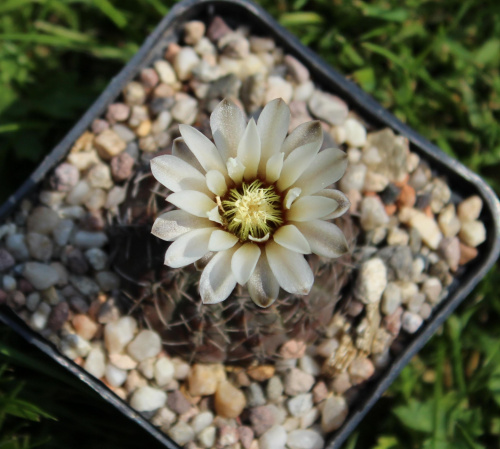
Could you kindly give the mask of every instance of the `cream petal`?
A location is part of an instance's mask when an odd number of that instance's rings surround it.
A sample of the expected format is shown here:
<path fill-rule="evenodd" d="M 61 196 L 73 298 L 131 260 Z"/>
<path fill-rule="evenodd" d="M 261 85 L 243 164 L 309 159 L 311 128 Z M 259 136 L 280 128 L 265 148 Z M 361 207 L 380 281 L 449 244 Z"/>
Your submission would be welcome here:
<path fill-rule="evenodd" d="M 252 180 L 256 178 L 260 159 L 261 151 L 260 137 L 258 133 L 257 126 L 253 117 L 249 122 L 242 138 L 238 146 L 237 155 L 238 160 L 245 166 L 244 176 L 245 180 Z"/>
<path fill-rule="evenodd" d="M 270 102 L 265 106 L 260 115 L 257 124 L 258 131 L 260 136 L 261 146 L 261 158 L 258 170 L 262 173 L 266 166 L 268 159 L 274 154 L 280 150 L 288 130 L 290 119 L 290 112 L 288 107 L 283 99 L 279 98 Z"/>
<path fill-rule="evenodd" d="M 188 191 L 182 191 L 171 194 L 167 198 L 168 201 L 179 208 L 189 213 L 198 217 L 207 217 L 207 213 L 217 206 L 215 202 L 205 194 L 197 191 L 190 190 Z"/>
<path fill-rule="evenodd" d="M 237 186 L 239 186 L 243 179 L 243 175 L 245 171 L 245 166 L 236 158 L 229 158 L 227 162 L 227 171 L 230 177 Z"/>
<path fill-rule="evenodd" d="M 209 193 L 205 183 L 203 174 L 181 159 L 171 155 L 162 155 L 152 159 L 150 163 L 153 176 L 163 185 L 173 192 L 177 192 L 183 190 L 197 190 L 203 192 Z"/>
<path fill-rule="evenodd" d="M 340 228 L 333 223 L 321 220 L 313 220 L 313 221 L 298 223 L 294 223 L 306 238 L 311 248 L 312 252 L 320 256 L 331 258 L 335 258 L 341 256 L 349 251 L 348 245 L 345 237 Z"/>
<path fill-rule="evenodd" d="M 209 191 L 220 197 L 224 196 L 227 191 L 227 187 L 225 179 L 223 175 L 219 171 L 215 170 L 209 170 L 206 175 L 206 186 L 208 187 Z"/>
<path fill-rule="evenodd" d="M 300 294 L 304 295 L 309 293 L 314 281 L 314 275 L 304 256 L 294 251 L 291 251 L 271 241 L 266 244 L 266 254 L 269 265 L 280 286 L 286 291 L 293 294 Z"/>
<path fill-rule="evenodd" d="M 301 193 L 301 189 L 299 188 L 294 188 L 296 187 L 289 189 L 285 197 L 283 204 L 285 208 L 286 209 L 290 209 L 291 206 L 295 200 L 299 197 Z"/>
<path fill-rule="evenodd" d="M 303 222 L 324 217 L 330 214 L 338 207 L 338 203 L 332 199 L 320 196 L 302 196 L 294 202 L 286 215 L 287 220 Z"/>
<path fill-rule="evenodd" d="M 211 234 L 214 230 L 214 228 L 206 228 L 191 231 L 179 237 L 169 246 L 165 255 L 165 265 L 174 268 L 179 268 L 194 263 L 208 252 L 208 244 Z"/>
<path fill-rule="evenodd" d="M 197 271 L 202 271 L 214 256 L 217 253 L 209 251 L 201 258 L 197 260 L 194 264 L 195 267 Z"/>
<path fill-rule="evenodd" d="M 230 157 L 236 157 L 238 146 L 244 134 L 246 125 L 246 119 L 242 110 L 235 104 L 231 101 L 224 99 L 219 103 L 210 116 L 210 124 L 214 140 L 217 148 L 225 161 Z"/>
<path fill-rule="evenodd" d="M 283 161 L 284 153 L 276 153 L 267 161 L 266 168 L 266 181 L 270 184 L 274 183 L 279 179 L 283 166 Z"/>
<path fill-rule="evenodd" d="M 337 218 L 341 216 L 348 211 L 351 205 L 349 200 L 344 193 L 338 190 L 332 189 L 325 189 L 313 194 L 316 196 L 323 196 L 335 200 L 338 204 L 338 206 L 332 213 L 322 219 L 327 220 Z"/>
<path fill-rule="evenodd" d="M 179 130 L 186 144 L 198 160 L 205 171 L 213 170 L 217 170 L 226 175 L 226 167 L 221 155 L 213 143 L 198 130 L 188 125 L 180 124 L 179 126 Z"/>
<path fill-rule="evenodd" d="M 279 284 L 271 270 L 268 263 L 267 258 L 264 253 L 262 253 L 254 270 L 248 281 L 247 286 L 250 295 L 255 304 L 264 308 L 269 307 L 277 299 L 279 292 Z"/>
<path fill-rule="evenodd" d="M 208 228 L 215 226 L 207 219 L 198 217 L 181 210 L 173 210 L 165 213 L 156 218 L 152 228 L 151 233 L 162 240 L 172 241 L 184 234 L 195 229 Z"/>
<path fill-rule="evenodd" d="M 295 182 L 311 163 L 319 150 L 319 146 L 314 142 L 312 143 L 306 144 L 296 149 L 285 159 L 281 173 L 277 184 L 277 188 L 282 191 L 286 190 L 289 187 Z"/>
<path fill-rule="evenodd" d="M 236 279 L 233 274 L 231 269 L 227 269 L 230 265 L 232 257 L 236 249 L 236 246 L 228 250 L 216 253 L 204 269 L 201 276 L 199 285 L 200 295 L 204 304 L 214 304 L 224 301 L 229 296 L 236 286 Z"/>
<path fill-rule="evenodd" d="M 172 146 L 172 155 L 177 157 L 181 159 L 202 173 L 205 173 L 205 171 L 197 159 L 186 144 L 182 138 L 183 137 L 179 137 L 174 140 Z"/>
<path fill-rule="evenodd" d="M 211 210 L 206 213 L 207 218 L 211 221 L 222 225 L 222 219 L 219 212 L 219 207 L 218 205 L 214 207 Z"/>
<path fill-rule="evenodd" d="M 302 195 L 308 195 L 315 193 L 336 182 L 342 177 L 345 172 L 347 165 L 347 156 L 342 150 L 330 148 L 322 151 L 318 153 L 310 165 L 294 184 L 294 187 L 298 187 L 302 189 Z"/>
<path fill-rule="evenodd" d="M 288 135 L 283 144 L 281 151 L 287 156 L 297 148 L 310 143 L 315 143 L 317 146 L 316 154 L 319 150 L 323 141 L 323 131 L 319 121 L 309 121 L 298 126 Z"/>
<path fill-rule="evenodd" d="M 238 240 L 238 239 L 235 235 L 225 231 L 221 230 L 215 230 L 211 235 L 210 240 L 208 244 L 208 249 L 211 251 L 223 251 L 228 249 L 234 246 Z"/>
<path fill-rule="evenodd" d="M 311 254 L 311 249 L 307 240 L 297 228 L 296 226 L 292 225 L 286 225 L 281 227 L 274 233 L 273 237 L 274 241 L 280 245 L 292 251 L 302 254 Z"/>
<path fill-rule="evenodd" d="M 245 243 L 235 252 L 231 260 L 231 269 L 237 281 L 241 285 L 245 285 L 248 281 L 253 272 L 258 261 L 261 253 L 259 246 L 253 243 Z"/>

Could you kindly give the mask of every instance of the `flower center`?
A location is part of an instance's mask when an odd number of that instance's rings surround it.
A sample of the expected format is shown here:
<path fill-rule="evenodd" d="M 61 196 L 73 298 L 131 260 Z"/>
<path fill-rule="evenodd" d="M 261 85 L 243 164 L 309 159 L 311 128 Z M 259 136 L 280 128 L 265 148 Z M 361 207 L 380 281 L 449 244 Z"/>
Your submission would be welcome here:
<path fill-rule="evenodd" d="M 265 186 L 263 182 L 259 180 L 255 180 L 250 184 L 244 183 L 238 188 L 231 189 L 221 203 L 222 215 L 222 220 L 228 231 L 234 234 L 242 241 L 252 240 L 257 241 L 264 241 L 283 223 L 282 212 L 282 203 L 280 195 L 276 193 L 274 186 Z"/>

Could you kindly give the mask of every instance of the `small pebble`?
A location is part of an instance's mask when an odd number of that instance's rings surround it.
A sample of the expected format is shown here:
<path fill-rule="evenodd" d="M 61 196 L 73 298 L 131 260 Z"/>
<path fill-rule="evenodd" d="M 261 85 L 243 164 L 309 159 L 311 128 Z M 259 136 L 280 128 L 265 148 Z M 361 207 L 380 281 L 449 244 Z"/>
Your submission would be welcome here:
<path fill-rule="evenodd" d="M 313 395 L 310 393 L 306 393 L 304 394 L 300 394 L 288 400 L 287 405 L 289 411 L 292 416 L 299 417 L 303 416 L 310 411 L 313 407 Z"/>
<path fill-rule="evenodd" d="M 211 395 L 215 393 L 220 382 L 225 381 L 226 377 L 224 367 L 219 364 L 194 364 L 191 368 L 188 378 L 189 391 L 192 396 L 202 396 Z"/>
<path fill-rule="evenodd" d="M 287 446 L 291 449 L 322 449 L 324 446 L 324 440 L 322 436 L 317 432 L 312 430 L 298 429 L 289 433 L 287 439 Z"/>
<path fill-rule="evenodd" d="M 227 418 L 237 418 L 241 413 L 246 405 L 245 395 L 240 390 L 233 386 L 230 382 L 223 380 L 218 385 L 215 393 L 214 404 L 217 415 Z"/>
<path fill-rule="evenodd" d="M 107 324 L 104 329 L 104 339 L 106 348 L 110 354 L 120 353 L 133 338 L 137 327 L 137 322 L 133 317 L 125 316 L 118 320 Z"/>
<path fill-rule="evenodd" d="M 161 390 L 147 386 L 143 386 L 136 389 L 133 394 L 130 400 L 130 405 L 136 410 L 140 412 L 152 411 L 160 408 L 164 406 L 167 400 L 167 393 Z"/>
<path fill-rule="evenodd" d="M 411 334 L 415 333 L 419 329 L 423 322 L 422 317 L 415 313 L 409 312 L 404 312 L 402 316 L 402 329 Z"/>
<path fill-rule="evenodd" d="M 467 221 L 463 222 L 459 233 L 459 237 L 462 242 L 467 245 L 473 247 L 477 247 L 486 240 L 486 229 L 482 221 Z"/>
<path fill-rule="evenodd" d="M 157 356 L 160 352 L 162 348 L 161 340 L 159 335 L 155 332 L 150 330 L 141 330 L 138 334 L 127 346 L 127 351 L 129 355 L 139 362 L 149 358 Z"/>
<path fill-rule="evenodd" d="M 259 449 L 284 449 L 287 441 L 287 433 L 283 426 L 279 425 L 276 425 L 271 428 L 259 438 Z"/>
<path fill-rule="evenodd" d="M 297 368 L 292 368 L 287 374 L 284 381 L 285 393 L 290 396 L 294 396 L 299 394 L 308 392 L 314 384 L 315 380 L 313 376 Z"/>
<path fill-rule="evenodd" d="M 348 413 L 348 406 L 345 399 L 340 396 L 333 396 L 326 400 L 322 410 L 321 427 L 324 433 L 328 433 L 338 429 L 342 425 L 346 418 Z"/>

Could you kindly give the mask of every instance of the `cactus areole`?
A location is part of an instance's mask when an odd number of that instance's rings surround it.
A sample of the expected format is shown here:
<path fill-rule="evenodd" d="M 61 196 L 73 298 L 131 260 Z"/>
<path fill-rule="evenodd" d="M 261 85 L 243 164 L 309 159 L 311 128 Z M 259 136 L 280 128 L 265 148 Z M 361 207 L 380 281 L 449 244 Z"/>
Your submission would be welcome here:
<path fill-rule="evenodd" d="M 214 142 L 190 125 L 179 125 L 181 138 L 174 140 L 172 154 L 159 156 L 150 161 L 155 179 L 173 192 L 166 200 L 178 208 L 164 213 L 157 218 L 151 233 L 164 240 L 172 241 L 165 255 L 165 265 L 177 269 L 196 262 L 203 267 L 198 289 L 204 304 L 215 304 L 227 299 L 237 284 L 247 287 L 250 297 L 259 307 L 268 307 L 277 299 L 280 287 L 287 292 L 296 295 L 308 295 L 314 282 L 314 274 L 304 255 L 313 254 L 334 259 L 348 252 L 347 241 L 342 231 L 329 220 L 340 217 L 349 209 L 349 201 L 342 192 L 327 187 L 338 181 L 345 172 L 347 161 L 345 153 L 335 148 L 320 150 L 324 140 L 319 120 L 301 124 L 288 135 L 290 112 L 284 100 L 276 99 L 265 105 L 257 122 L 253 119 L 247 122 L 243 111 L 231 101 L 223 100 L 212 113 L 210 123 Z"/>

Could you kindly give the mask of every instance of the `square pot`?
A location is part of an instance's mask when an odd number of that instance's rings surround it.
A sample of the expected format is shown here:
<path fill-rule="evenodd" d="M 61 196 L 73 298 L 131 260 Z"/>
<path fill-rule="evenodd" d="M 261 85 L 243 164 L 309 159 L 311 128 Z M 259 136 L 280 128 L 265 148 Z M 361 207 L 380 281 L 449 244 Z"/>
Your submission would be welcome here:
<path fill-rule="evenodd" d="M 478 195 L 484 203 L 481 218 L 487 230 L 487 241 L 480 246 L 478 256 L 454 280 L 450 286 L 448 296 L 434 311 L 432 315 L 412 337 L 403 351 L 397 355 L 382 375 L 364 387 L 363 395 L 355 404 L 341 428 L 329 436 L 326 445 L 329 449 L 339 448 L 363 417 L 398 375 L 403 368 L 486 273 L 496 260 L 500 251 L 500 203 L 490 188 L 477 176 L 457 161 L 452 159 L 421 136 L 398 120 L 358 87 L 327 65 L 315 54 L 279 25 L 259 6 L 244 0 L 185 0 L 174 7 L 147 39 L 137 54 L 112 81 L 103 93 L 69 133 L 22 186 L 0 209 L 0 220 L 4 220 L 26 195 L 31 192 L 68 153 L 76 140 L 91 124 L 94 119 L 103 115 L 108 107 L 120 94 L 126 84 L 137 76 L 139 72 L 161 56 L 169 43 L 178 41 L 185 21 L 200 20 L 208 24 L 215 15 L 221 16 L 233 27 L 243 24 L 250 27 L 254 34 L 271 37 L 289 54 L 293 55 L 309 69 L 312 79 L 324 90 L 339 96 L 368 123 L 377 128 L 390 128 L 396 133 L 409 139 L 411 150 L 428 162 L 435 172 L 446 177 L 454 193 L 463 198 L 472 195 Z M 0 310 L 0 319 L 22 336 L 89 385 L 124 414 L 144 428 L 168 449 L 178 447 L 171 440 L 115 395 L 104 385 L 64 356 L 50 343 L 28 327 L 10 311 L 3 306 Z"/>

